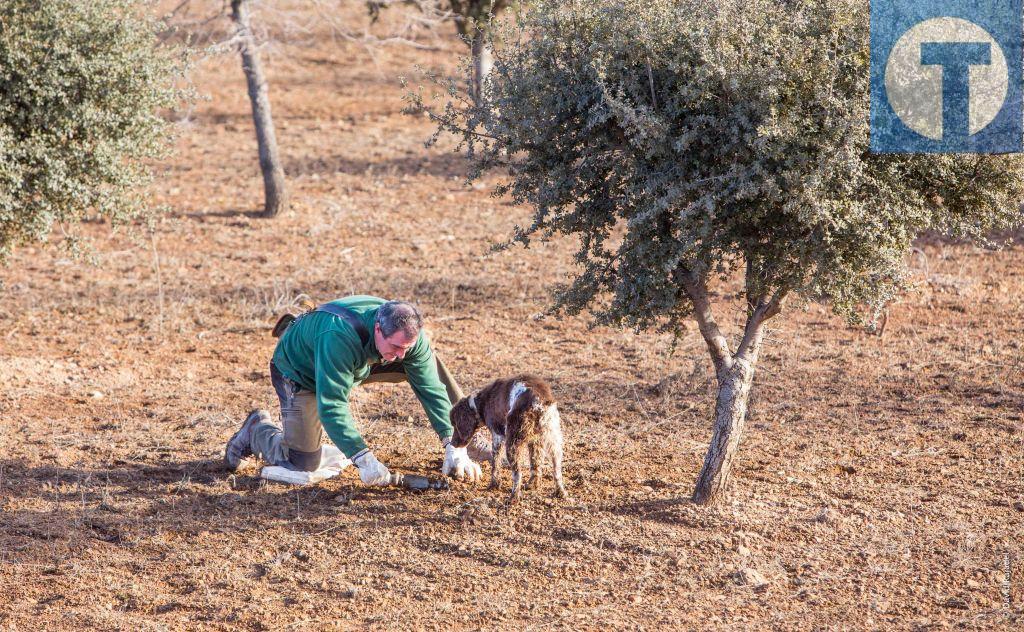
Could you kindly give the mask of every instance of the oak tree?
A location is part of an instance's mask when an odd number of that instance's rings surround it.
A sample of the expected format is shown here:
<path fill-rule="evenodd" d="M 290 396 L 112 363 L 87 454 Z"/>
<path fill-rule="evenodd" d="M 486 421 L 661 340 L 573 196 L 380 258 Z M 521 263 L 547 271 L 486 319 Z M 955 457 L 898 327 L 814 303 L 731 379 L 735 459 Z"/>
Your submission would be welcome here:
<path fill-rule="evenodd" d="M 597 323 L 680 331 L 687 320 L 695 320 L 714 366 L 718 386 L 711 441 L 693 494 L 697 504 L 714 502 L 725 488 L 743 429 L 751 385 L 768 324 L 796 299 L 825 301 L 852 322 L 867 321 L 906 286 L 908 252 L 916 235 L 931 230 L 987 244 L 986 235 L 1024 223 L 1020 208 L 1024 178 L 1020 155 L 872 154 L 869 150 L 869 41 L 867 4 L 858 0 L 722 0 L 592 0 L 580 4 L 538 0 L 503 37 L 482 103 L 453 101 L 433 115 L 441 130 L 461 135 L 475 177 L 496 166 L 509 174 L 495 192 L 534 209 L 531 224 L 517 229 L 506 245 L 563 235 L 578 238 L 577 273 L 558 293 L 551 311 L 592 311 Z M 746 318 L 741 332 L 729 337 L 718 324 L 712 287 L 734 274 L 741 275 Z M 412 110 L 428 109 L 420 97 L 412 95 Z"/>
<path fill-rule="evenodd" d="M 150 177 L 149 164 L 169 150 L 172 124 L 161 114 L 178 103 L 183 93 L 175 86 L 183 68 L 179 52 L 158 43 L 161 26 L 137 0 L 46 0 L 5 0 L 0 6 L 0 260 L 18 244 L 45 239 L 55 224 L 66 227 L 93 213 L 117 223 L 128 222 L 144 209 L 144 188 Z"/>

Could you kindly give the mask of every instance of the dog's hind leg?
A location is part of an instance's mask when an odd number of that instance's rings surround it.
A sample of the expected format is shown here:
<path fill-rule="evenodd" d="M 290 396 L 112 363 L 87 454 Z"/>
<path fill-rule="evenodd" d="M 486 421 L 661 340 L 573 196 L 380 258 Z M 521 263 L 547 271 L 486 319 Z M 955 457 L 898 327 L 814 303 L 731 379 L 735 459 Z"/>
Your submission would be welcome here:
<path fill-rule="evenodd" d="M 492 453 L 490 461 L 491 467 L 491 481 L 488 489 L 496 489 L 500 486 L 499 477 L 499 470 L 503 456 L 499 453 L 504 442 L 504 438 L 500 435 L 494 434 L 492 444 Z"/>
<path fill-rule="evenodd" d="M 563 452 L 561 442 L 552 446 L 551 452 L 553 464 L 552 466 L 554 479 L 556 487 L 556 491 L 555 495 L 560 498 L 567 498 L 568 494 L 563 484 L 562 466 Z"/>
<path fill-rule="evenodd" d="M 568 494 L 564 486 L 562 468 L 564 439 L 561 431 L 560 416 L 556 408 L 553 404 L 546 413 L 545 446 L 551 455 L 553 473 L 556 489 L 556 496 L 560 498 L 567 498 Z"/>
<path fill-rule="evenodd" d="M 510 439 L 506 445 L 506 451 L 511 467 L 513 475 L 513 485 L 509 502 L 517 502 L 521 497 L 522 486 L 521 467 L 520 459 L 521 455 L 521 450 L 523 443 L 520 437 L 517 436 Z"/>
<path fill-rule="evenodd" d="M 528 446 L 528 453 L 530 461 L 530 466 L 531 474 L 525 485 L 526 489 L 534 489 L 539 486 L 542 465 L 541 461 L 542 457 L 542 452 L 538 447 L 537 442 L 531 442 Z"/>

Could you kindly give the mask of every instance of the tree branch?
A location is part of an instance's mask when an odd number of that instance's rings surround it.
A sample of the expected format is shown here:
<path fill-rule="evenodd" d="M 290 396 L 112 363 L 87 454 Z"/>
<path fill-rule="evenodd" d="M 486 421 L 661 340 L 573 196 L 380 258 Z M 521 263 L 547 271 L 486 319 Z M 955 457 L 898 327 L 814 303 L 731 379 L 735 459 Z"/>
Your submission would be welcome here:
<path fill-rule="evenodd" d="M 649 60 L 647 61 L 646 68 L 649 81 L 653 109 L 657 110 L 658 108 L 653 77 L 652 70 Z"/>
<path fill-rule="evenodd" d="M 696 272 L 686 271 L 681 276 L 681 283 L 685 292 L 692 302 L 694 307 L 694 317 L 698 324 L 699 329 L 707 344 L 717 371 L 719 372 L 730 367 L 732 363 L 732 357 L 727 340 L 721 331 L 713 315 L 705 281 Z"/>
<path fill-rule="evenodd" d="M 743 337 L 736 353 L 736 358 L 745 358 L 756 345 L 761 328 L 765 321 L 778 314 L 781 310 L 781 305 L 788 291 L 779 287 L 769 300 L 763 296 L 758 299 L 757 305 L 748 317 Z"/>

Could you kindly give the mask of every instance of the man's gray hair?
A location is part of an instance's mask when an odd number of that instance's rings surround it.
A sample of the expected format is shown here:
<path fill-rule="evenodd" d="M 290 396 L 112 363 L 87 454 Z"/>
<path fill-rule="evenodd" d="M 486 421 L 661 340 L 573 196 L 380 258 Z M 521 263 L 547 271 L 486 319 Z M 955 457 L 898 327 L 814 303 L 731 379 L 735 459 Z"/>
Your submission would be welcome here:
<path fill-rule="evenodd" d="M 385 339 L 401 329 L 410 339 L 417 337 L 423 325 L 422 315 L 416 307 L 410 303 L 402 301 L 387 301 L 377 310 L 376 322 L 380 325 L 381 331 Z"/>

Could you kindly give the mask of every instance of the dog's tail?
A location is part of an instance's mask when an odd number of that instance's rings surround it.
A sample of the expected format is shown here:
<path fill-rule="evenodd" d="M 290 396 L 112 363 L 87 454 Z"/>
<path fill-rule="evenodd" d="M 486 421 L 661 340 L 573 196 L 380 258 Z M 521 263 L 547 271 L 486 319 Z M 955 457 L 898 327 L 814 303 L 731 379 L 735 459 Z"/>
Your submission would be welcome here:
<path fill-rule="evenodd" d="M 536 393 L 531 389 L 525 388 L 514 402 L 509 414 L 509 419 L 520 419 L 519 427 L 521 435 L 526 436 L 539 429 L 535 427 L 538 424 L 540 416 L 539 414 L 542 404 Z"/>
<path fill-rule="evenodd" d="M 561 434 L 561 424 L 560 415 L 556 404 L 552 402 L 544 409 L 539 421 L 541 434 L 545 435 L 549 433 L 554 433 Z"/>
<path fill-rule="evenodd" d="M 556 405 L 553 401 L 544 401 L 533 389 L 527 388 L 519 396 L 515 402 L 510 413 L 510 418 L 517 416 L 521 421 L 521 430 L 523 435 L 538 434 L 543 435 L 560 426 L 559 412 Z"/>

